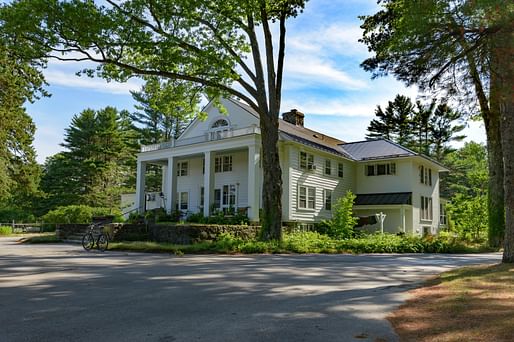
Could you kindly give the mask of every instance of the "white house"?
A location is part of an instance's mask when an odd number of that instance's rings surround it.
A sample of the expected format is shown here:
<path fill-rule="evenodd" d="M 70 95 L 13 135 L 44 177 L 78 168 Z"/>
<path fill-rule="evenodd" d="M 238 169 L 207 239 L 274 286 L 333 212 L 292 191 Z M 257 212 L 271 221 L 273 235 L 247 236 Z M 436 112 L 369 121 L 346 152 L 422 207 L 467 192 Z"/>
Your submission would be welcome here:
<path fill-rule="evenodd" d="M 443 166 L 428 158 L 387 140 L 376 140 L 348 143 L 304 127 L 304 114 L 294 110 L 284 114 L 279 123 L 280 136 L 279 147 L 283 184 L 283 211 L 282 216 L 284 224 L 312 224 L 331 217 L 331 211 L 336 200 L 350 190 L 357 195 L 354 209 L 357 216 L 374 216 L 378 213 L 385 213 L 384 232 L 404 232 L 408 234 L 436 234 L 445 217 L 440 212 L 439 185 L 439 173 L 447 171 Z M 147 164 L 157 164 L 163 167 L 162 202 L 168 211 L 178 209 L 184 212 L 210 214 L 213 209 L 224 210 L 230 208 L 246 211 L 251 221 L 258 221 L 262 187 L 261 142 L 258 114 L 247 105 L 233 99 L 224 99 L 223 104 L 229 113 L 225 115 L 210 103 L 204 110 L 208 115 L 206 120 L 195 119 L 178 139 L 159 144 L 143 146 L 137 160 L 137 180 L 135 206 L 142 212 L 146 206 L 145 171 Z M 368 229 L 375 230 L 380 229 L 379 223 L 370 222 Z"/>

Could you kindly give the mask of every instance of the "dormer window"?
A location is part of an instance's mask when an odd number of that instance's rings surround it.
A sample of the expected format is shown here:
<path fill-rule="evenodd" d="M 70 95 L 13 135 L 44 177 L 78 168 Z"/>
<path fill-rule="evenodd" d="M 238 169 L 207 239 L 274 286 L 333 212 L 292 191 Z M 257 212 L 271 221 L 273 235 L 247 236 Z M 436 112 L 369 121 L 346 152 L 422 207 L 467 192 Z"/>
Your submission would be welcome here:
<path fill-rule="evenodd" d="M 211 126 L 210 131 L 210 140 L 216 140 L 228 137 L 228 133 L 230 126 L 228 120 L 222 118 L 215 121 L 214 122 Z"/>

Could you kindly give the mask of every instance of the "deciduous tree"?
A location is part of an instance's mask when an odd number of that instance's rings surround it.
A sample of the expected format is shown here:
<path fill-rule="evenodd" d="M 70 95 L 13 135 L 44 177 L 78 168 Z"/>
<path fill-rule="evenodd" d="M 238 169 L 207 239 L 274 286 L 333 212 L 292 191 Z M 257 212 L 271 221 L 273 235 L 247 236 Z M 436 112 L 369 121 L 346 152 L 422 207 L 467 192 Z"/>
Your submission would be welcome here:
<path fill-rule="evenodd" d="M 278 126 L 286 42 L 286 20 L 295 16 L 304 8 L 305 0 L 234 0 L 218 1 L 196 0 L 129 0 L 123 1 L 105 0 L 103 5 L 97 5 L 92 1 L 20 0 L 2 8 L 0 15 L 5 33 L 30 43 L 32 48 L 21 52 L 28 53 L 33 52 L 35 57 L 69 60 L 86 60 L 100 63 L 96 72 L 102 77 L 122 81 L 135 75 L 155 76 L 192 82 L 210 98 L 218 98 L 222 95 L 232 95 L 244 101 L 259 113 L 263 156 L 263 208 L 262 221 L 265 239 L 281 239 L 282 193 L 282 184 L 278 150 Z M 276 39 L 273 39 L 273 23 L 276 27 Z"/>

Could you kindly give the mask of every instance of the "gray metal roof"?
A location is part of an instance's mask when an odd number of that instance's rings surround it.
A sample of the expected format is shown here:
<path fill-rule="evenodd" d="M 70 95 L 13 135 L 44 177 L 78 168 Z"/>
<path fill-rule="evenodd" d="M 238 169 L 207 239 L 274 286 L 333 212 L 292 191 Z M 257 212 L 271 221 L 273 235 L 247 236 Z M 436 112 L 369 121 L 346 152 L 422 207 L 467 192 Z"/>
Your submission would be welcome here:
<path fill-rule="evenodd" d="M 388 193 L 366 194 L 357 194 L 354 205 L 400 205 L 405 204 L 412 205 L 412 192 L 402 192 L 400 193 Z"/>
<path fill-rule="evenodd" d="M 339 145 L 340 148 L 348 154 L 352 156 L 353 159 L 361 161 L 365 160 L 386 158 L 395 157 L 416 156 L 417 154 L 410 150 L 390 141 L 381 139 L 379 140 L 372 140 L 349 143 Z"/>

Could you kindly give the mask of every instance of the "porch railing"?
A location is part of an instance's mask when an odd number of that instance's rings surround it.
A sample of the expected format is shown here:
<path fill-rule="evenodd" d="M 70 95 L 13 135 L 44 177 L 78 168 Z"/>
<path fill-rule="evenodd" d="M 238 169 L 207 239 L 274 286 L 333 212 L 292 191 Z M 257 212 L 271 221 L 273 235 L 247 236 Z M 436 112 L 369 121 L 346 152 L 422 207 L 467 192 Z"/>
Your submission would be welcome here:
<path fill-rule="evenodd" d="M 260 134 L 260 128 L 256 126 L 250 126 L 243 128 L 209 132 L 201 136 L 168 141 L 161 143 L 149 145 L 143 145 L 141 148 L 141 152 L 147 152 L 183 146 L 206 142 L 211 141 L 219 140 L 241 136 L 252 134 Z"/>

